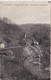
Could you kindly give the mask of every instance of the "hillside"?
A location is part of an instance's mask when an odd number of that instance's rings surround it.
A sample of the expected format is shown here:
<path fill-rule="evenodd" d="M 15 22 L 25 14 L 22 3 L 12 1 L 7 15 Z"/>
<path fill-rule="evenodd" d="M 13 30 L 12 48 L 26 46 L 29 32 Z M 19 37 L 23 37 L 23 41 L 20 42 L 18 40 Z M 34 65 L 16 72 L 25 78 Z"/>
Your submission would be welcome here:
<path fill-rule="evenodd" d="M 22 39 L 24 33 L 22 29 L 19 28 L 19 25 L 13 24 L 14 23 L 9 23 L 6 21 L 0 20 L 0 41 L 5 41 L 9 46 L 9 44 L 12 45 L 17 45 L 17 43 L 20 39 L 21 38 Z"/>
<path fill-rule="evenodd" d="M 48 68 L 50 64 L 50 54 L 49 56 L 50 51 L 49 49 L 50 45 L 49 42 L 50 44 L 49 37 L 50 39 L 49 35 L 50 36 L 49 32 L 50 28 L 48 27 L 51 25 L 45 24 L 26 24 L 18 25 L 13 23 L 9 20 L 7 18 L 1 19 L 0 20 L 0 42 L 6 42 L 7 46 L 5 47 L 9 47 L 2 50 L 0 50 L 0 66 L 1 64 L 0 69 L 0 79 L 5 80 L 42 80 L 40 79 L 45 80 L 43 79 L 47 80 L 51 77 L 48 76 L 50 76 L 50 72 L 49 70 L 45 70 L 45 68 Z M 40 64 L 41 62 L 41 67 L 39 67 L 39 62 Z M 38 57 L 40 56 L 38 55 L 44 55 L 42 56 Z M 36 44 L 33 43 L 36 42 Z M 25 36 L 26 34 L 26 38 Z M 38 41 L 38 45 L 37 43 Z M 40 58 L 40 62 L 39 61 Z"/>
<path fill-rule="evenodd" d="M 25 33 L 28 37 L 32 37 L 38 41 L 41 46 L 43 46 L 43 48 L 47 50 L 48 52 L 50 48 L 50 24 L 23 24 L 19 26 L 21 27 L 19 28 L 22 28 L 25 32 Z M 50 53 L 51 52 L 49 52 L 49 53 Z"/>
<path fill-rule="evenodd" d="M 2 40 L 2 39 L 6 41 L 7 43 L 11 45 L 14 44 L 16 45 L 18 42 L 18 41 L 22 42 L 23 43 L 22 39 L 25 37 L 25 33 L 26 35 L 26 37 L 31 37 L 37 40 L 41 46 L 42 45 L 47 51 L 49 51 L 50 41 L 50 25 L 48 24 L 23 24 L 19 25 L 12 23 L 9 19 L 5 18 L 1 19 L 0 20 L 0 40 Z M 21 40 L 22 41 L 20 41 L 20 40 Z"/>

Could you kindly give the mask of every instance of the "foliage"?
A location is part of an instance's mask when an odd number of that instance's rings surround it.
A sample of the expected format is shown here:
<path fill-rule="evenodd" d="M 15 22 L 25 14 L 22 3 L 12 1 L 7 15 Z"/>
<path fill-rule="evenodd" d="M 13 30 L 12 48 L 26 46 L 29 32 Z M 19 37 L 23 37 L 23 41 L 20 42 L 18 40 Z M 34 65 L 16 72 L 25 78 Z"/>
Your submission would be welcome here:
<path fill-rule="evenodd" d="M 0 37 L 1 39 L 2 37 L 2 41 L 3 39 L 6 43 L 7 41 L 7 44 L 12 44 L 10 45 L 14 44 L 13 45 L 17 44 L 15 45 L 19 44 L 17 42 L 24 37 L 24 33 L 25 34 L 23 30 L 18 27 L 20 26 L 15 24 L 9 23 L 8 25 L 8 21 L 7 18 L 2 19 L 4 20 L 0 20 L 0 35 L 3 35 L 1 36 Z"/>

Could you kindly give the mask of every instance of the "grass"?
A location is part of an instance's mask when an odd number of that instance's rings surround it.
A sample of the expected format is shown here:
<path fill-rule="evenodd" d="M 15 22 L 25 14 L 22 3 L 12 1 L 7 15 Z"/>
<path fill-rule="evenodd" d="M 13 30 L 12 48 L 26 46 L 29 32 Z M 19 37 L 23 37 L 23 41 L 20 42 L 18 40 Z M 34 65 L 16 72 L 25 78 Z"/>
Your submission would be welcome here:
<path fill-rule="evenodd" d="M 28 64 L 24 65 L 25 64 L 24 60 L 25 62 L 23 54 L 23 47 L 19 47 L 15 48 L 13 48 L 9 49 L 12 50 L 14 54 L 14 59 L 11 59 L 11 55 L 9 53 L 10 57 L 8 56 L 3 56 L 3 54 L 1 58 L 0 56 L 1 61 L 2 59 L 2 65 L 0 61 L 0 63 L 2 66 L 1 70 L 2 68 L 2 75 L 1 73 L 2 79 L 3 80 L 38 80 L 38 76 L 40 76 L 41 77 L 41 76 L 45 77 L 45 75 L 43 74 L 47 74 L 43 72 L 42 74 L 40 67 L 39 69 L 38 65 L 34 65 L 32 62 L 27 65 Z M 48 76 L 46 75 L 46 79 Z M 7 54 L 8 54 L 8 53 L 7 52 Z M 27 63 L 27 62 L 26 61 L 26 63 Z M 40 75 L 40 74 L 41 74 L 42 75 Z M 48 75 L 49 75 L 49 74 L 48 73 Z"/>
<path fill-rule="evenodd" d="M 23 61 L 22 54 L 22 46 L 21 48 L 17 48 L 13 49 L 15 48 L 11 49 L 14 53 L 15 58 L 12 60 L 10 60 L 12 59 L 8 57 L 6 58 L 7 57 L 2 55 L 2 59 L 1 56 L 0 58 L 2 61 L 2 65 L 0 61 L 0 63 L 2 67 L 1 70 L 2 68 L 2 75 L 1 73 L 2 79 L 3 80 L 34 80 L 35 79 L 33 75 L 23 66 L 23 62 L 22 59 Z M 20 56 L 20 54 L 21 54 L 21 55 Z M 4 68 L 3 69 L 3 67 L 4 67 Z"/>

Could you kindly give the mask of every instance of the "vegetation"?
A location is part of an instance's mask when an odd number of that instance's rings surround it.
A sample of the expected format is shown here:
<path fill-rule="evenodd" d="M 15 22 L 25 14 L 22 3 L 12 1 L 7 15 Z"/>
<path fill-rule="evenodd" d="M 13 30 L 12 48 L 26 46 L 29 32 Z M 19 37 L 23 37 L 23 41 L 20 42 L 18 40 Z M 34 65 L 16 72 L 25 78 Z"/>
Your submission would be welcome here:
<path fill-rule="evenodd" d="M 22 80 L 20 79 L 25 80 L 38 80 L 38 77 L 36 75 L 34 76 L 26 69 L 25 68 L 23 63 L 24 63 L 23 48 L 24 48 L 26 44 L 25 35 L 26 33 L 26 38 L 29 38 L 30 42 L 31 40 L 30 39 L 32 38 L 39 42 L 39 44 L 41 48 L 43 51 L 43 57 L 41 57 L 41 62 L 44 68 L 49 66 L 50 62 L 50 54 L 49 56 L 50 52 L 50 49 L 49 51 L 50 48 L 49 49 L 50 46 L 50 40 L 49 42 L 50 38 L 49 36 L 50 36 L 49 30 L 50 32 L 50 27 L 49 26 L 51 25 L 47 24 L 30 24 L 18 25 L 14 24 L 9 20 L 6 18 L 2 19 L 0 19 L 0 41 L 5 41 L 7 44 L 7 46 L 15 46 L 20 45 L 20 47 L 11 49 L 10 50 L 13 51 L 14 55 L 13 54 L 14 58 L 13 60 L 9 57 L 10 56 L 12 55 L 10 53 L 9 55 L 9 56 L 3 56 L 2 55 L 2 60 L 3 64 L 2 62 L 2 67 L 4 67 L 4 69 L 2 71 L 3 74 L 1 75 L 3 75 L 5 80 L 8 80 L 6 79 L 11 80 Z M 7 52 L 9 52 L 9 50 L 7 51 L 5 52 L 8 54 Z M 1 65 L 1 61 L 0 63 Z"/>
<path fill-rule="evenodd" d="M 24 31 L 23 30 L 19 28 L 19 25 L 13 24 L 12 23 L 8 24 L 8 22 L 7 22 L 7 18 L 6 18 L 6 21 L 5 18 L 3 20 L 0 20 L 0 37 L 2 39 L 2 41 L 4 40 L 8 45 L 10 44 L 12 46 L 12 45 L 17 45 L 18 41 L 24 37 Z M 5 21 L 4 20 L 5 20 Z"/>
<path fill-rule="evenodd" d="M 21 24 L 21 29 L 22 27 L 25 32 L 27 36 L 32 37 L 38 41 L 39 43 L 39 45 L 44 46 L 42 47 L 48 51 L 49 51 L 50 47 L 50 25 L 48 24 L 23 24 L 22 26 Z"/>

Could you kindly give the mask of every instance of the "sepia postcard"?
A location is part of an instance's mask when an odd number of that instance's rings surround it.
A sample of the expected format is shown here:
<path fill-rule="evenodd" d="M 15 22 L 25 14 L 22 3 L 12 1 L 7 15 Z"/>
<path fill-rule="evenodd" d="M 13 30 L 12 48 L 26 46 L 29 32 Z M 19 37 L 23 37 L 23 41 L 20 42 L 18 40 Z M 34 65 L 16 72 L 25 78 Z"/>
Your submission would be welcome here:
<path fill-rule="evenodd" d="M 51 56 L 51 29 L 50 25 L 51 21 L 50 19 L 51 13 L 50 15 L 51 9 L 51 2 L 43 1 L 45 2 L 41 1 L 12 1 L 14 2 L 10 1 L 0 1 L 0 80 L 49 80 L 51 79 L 50 75 L 51 67 L 50 62 L 51 64 L 51 58 L 50 60 Z"/>

